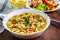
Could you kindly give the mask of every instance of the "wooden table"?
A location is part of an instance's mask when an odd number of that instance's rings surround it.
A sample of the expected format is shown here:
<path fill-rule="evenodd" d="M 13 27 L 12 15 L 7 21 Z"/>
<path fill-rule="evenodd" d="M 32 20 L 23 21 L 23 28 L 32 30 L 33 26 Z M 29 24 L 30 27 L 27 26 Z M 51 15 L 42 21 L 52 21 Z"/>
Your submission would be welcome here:
<path fill-rule="evenodd" d="M 4 32 L 0 34 L 0 40 L 60 40 L 60 29 L 56 28 L 54 25 L 50 24 L 49 28 L 41 35 L 38 37 L 31 39 L 20 39 L 13 36 L 6 30 L 4 30 Z M 60 10 L 58 10 L 53 12 L 47 13 L 50 17 L 51 18 L 58 20 L 60 20 Z"/>

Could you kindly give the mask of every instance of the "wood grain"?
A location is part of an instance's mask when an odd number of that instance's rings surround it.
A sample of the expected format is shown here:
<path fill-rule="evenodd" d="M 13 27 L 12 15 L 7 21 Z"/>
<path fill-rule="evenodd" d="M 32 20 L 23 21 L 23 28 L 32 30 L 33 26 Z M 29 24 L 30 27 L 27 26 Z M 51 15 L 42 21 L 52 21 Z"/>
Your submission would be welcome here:
<path fill-rule="evenodd" d="M 21 39 L 17 38 L 12 35 L 6 30 L 4 30 L 4 32 L 0 34 L 0 40 L 60 40 L 60 29 L 56 28 L 54 25 L 50 24 L 49 28 L 47 29 L 46 30 L 43 34 L 38 37 L 31 39 Z M 47 13 L 45 14 L 49 14 L 47 15 L 51 16 L 49 17 L 57 20 L 60 20 L 60 10 L 58 10 L 53 12 Z"/>

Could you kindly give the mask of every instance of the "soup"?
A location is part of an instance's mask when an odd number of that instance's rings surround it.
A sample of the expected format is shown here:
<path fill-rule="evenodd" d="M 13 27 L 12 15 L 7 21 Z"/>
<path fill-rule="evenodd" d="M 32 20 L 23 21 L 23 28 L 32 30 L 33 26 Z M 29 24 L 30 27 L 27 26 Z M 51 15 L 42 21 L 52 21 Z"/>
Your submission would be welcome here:
<path fill-rule="evenodd" d="M 35 13 L 28 12 L 24 12 L 24 13 L 17 14 L 13 16 L 8 20 L 6 24 L 7 24 L 7 26 L 9 29 L 10 30 L 13 32 L 21 34 L 29 34 L 34 33 L 40 31 L 44 28 L 45 28 L 46 24 L 47 24 L 46 19 L 42 16 Z"/>

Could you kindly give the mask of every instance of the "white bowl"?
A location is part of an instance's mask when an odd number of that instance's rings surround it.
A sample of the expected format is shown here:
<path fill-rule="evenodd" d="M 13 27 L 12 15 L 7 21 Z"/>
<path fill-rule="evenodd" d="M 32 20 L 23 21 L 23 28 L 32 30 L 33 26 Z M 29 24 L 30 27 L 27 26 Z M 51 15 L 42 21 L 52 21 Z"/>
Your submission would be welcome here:
<path fill-rule="evenodd" d="M 56 6 L 58 7 L 54 10 L 50 10 L 44 11 L 42 12 L 48 12 L 55 11 L 59 9 L 60 9 L 60 5 L 60 1 L 59 0 L 55 0 L 53 1 L 57 4 L 59 4 L 59 6 Z M 31 1 L 32 0 L 26 0 L 26 7 L 30 9 L 34 9 L 29 6 L 29 5 Z M 39 10 L 41 11 L 43 10 Z M 36 9 L 35 8 L 35 10 L 36 10 Z"/>
<path fill-rule="evenodd" d="M 13 35 L 16 37 L 26 39 L 34 38 L 42 34 L 48 27 L 50 23 L 50 19 L 48 15 L 40 11 L 29 9 L 20 9 L 22 10 L 17 10 L 10 13 L 8 15 L 4 17 L 3 21 L 3 25 L 5 28 L 6 29 Z M 19 14 L 24 12 L 31 12 L 41 15 L 46 19 L 47 23 L 46 27 L 43 29 L 41 31 L 30 34 L 18 34 L 14 32 L 12 32 L 12 31 L 8 29 L 6 24 L 9 19 L 16 14 Z"/>

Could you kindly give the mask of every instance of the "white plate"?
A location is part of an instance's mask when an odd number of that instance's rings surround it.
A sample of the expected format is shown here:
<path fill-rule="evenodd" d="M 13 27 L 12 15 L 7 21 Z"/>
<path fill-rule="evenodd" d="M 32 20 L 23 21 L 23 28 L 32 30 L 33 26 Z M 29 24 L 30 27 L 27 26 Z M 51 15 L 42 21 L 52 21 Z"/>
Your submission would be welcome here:
<path fill-rule="evenodd" d="M 59 4 L 59 5 L 55 10 L 51 10 L 43 11 L 44 12 L 48 12 L 55 11 L 59 9 L 60 9 L 60 2 L 59 0 L 55 0 L 55 3 Z M 29 4 L 31 1 L 29 0 L 25 1 L 27 2 L 26 4 L 26 8 L 27 7 L 30 9 L 34 9 L 30 7 Z M 39 10 L 41 11 L 43 10 Z"/>

